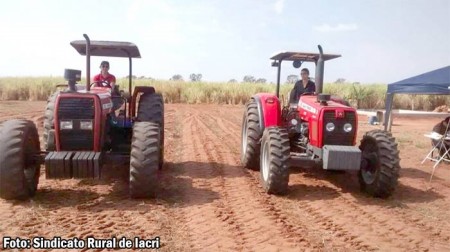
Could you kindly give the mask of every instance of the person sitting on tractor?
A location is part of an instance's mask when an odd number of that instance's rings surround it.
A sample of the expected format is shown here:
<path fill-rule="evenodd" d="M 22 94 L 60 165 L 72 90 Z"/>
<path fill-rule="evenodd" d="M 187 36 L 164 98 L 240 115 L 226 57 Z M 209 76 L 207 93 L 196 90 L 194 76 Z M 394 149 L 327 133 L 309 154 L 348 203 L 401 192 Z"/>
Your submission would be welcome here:
<path fill-rule="evenodd" d="M 95 75 L 93 80 L 97 88 L 98 87 L 106 87 L 111 88 L 111 91 L 114 91 L 116 79 L 115 76 L 109 73 L 109 66 L 110 66 L 108 61 L 102 61 L 100 65 L 101 72 L 99 74 Z"/>
<path fill-rule="evenodd" d="M 301 79 L 295 83 L 294 87 L 290 93 L 290 99 L 289 103 L 292 104 L 297 104 L 301 95 L 305 93 L 314 93 L 316 89 L 315 84 L 314 82 L 309 79 L 309 71 L 306 67 L 301 70 L 300 76 L 301 74 Z"/>
<path fill-rule="evenodd" d="M 449 116 L 437 124 L 433 127 L 432 131 L 444 136 L 445 138 L 450 132 L 447 130 L 449 130 L 449 126 L 448 125 L 450 120 L 450 116 Z M 440 152 L 440 156 L 443 156 L 441 155 L 445 154 L 445 149 L 440 145 L 444 144 L 447 149 L 450 147 L 450 143 L 446 141 L 443 141 L 432 139 L 432 146 L 436 146 L 438 148 Z"/>
<path fill-rule="evenodd" d="M 111 95 L 115 97 L 112 97 L 113 106 L 112 110 L 113 112 L 119 109 L 123 104 L 124 103 L 120 95 L 119 91 L 114 88 L 116 88 L 115 84 L 116 80 L 115 76 L 109 73 L 109 66 L 110 66 L 108 61 L 102 61 L 100 65 L 101 72 L 98 74 L 94 76 L 93 82 L 94 82 L 96 87 L 105 87 L 110 88 Z M 114 115 L 114 113 L 111 114 Z"/>

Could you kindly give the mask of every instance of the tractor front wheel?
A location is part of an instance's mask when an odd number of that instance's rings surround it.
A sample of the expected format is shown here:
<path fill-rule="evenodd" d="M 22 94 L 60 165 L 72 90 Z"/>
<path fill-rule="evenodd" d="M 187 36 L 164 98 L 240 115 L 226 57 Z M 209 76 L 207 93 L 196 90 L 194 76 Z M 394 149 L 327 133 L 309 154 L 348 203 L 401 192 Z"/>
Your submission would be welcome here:
<path fill-rule="evenodd" d="M 37 157 L 40 151 L 40 147 L 39 138 L 36 126 L 33 122 L 26 120 L 10 120 L 0 124 L 0 197 L 4 199 L 25 199 L 34 196 L 38 186 L 40 171 L 40 164 Z"/>
<path fill-rule="evenodd" d="M 129 187 L 130 191 L 130 196 L 134 198 L 151 197 L 155 195 L 158 184 L 158 173 L 160 161 L 161 135 L 160 125 L 158 123 L 148 122 L 136 122 L 133 126 L 133 131 L 131 147 L 130 164 L 130 183 Z"/>
<path fill-rule="evenodd" d="M 362 190 L 375 197 L 386 198 L 392 195 L 397 185 L 399 175 L 400 163 L 399 152 L 395 140 L 389 132 L 378 130 L 374 130 L 366 133 L 361 141 L 360 149 L 362 153 L 361 164 L 359 175 L 359 181 Z"/>
<path fill-rule="evenodd" d="M 268 194 L 285 194 L 288 188 L 289 176 L 289 166 L 288 164 L 290 156 L 290 145 L 287 131 L 284 129 L 276 127 L 270 127 L 265 129 L 262 139 L 261 146 L 261 156 L 260 160 L 261 166 L 261 170 L 260 174 L 263 188 Z"/>

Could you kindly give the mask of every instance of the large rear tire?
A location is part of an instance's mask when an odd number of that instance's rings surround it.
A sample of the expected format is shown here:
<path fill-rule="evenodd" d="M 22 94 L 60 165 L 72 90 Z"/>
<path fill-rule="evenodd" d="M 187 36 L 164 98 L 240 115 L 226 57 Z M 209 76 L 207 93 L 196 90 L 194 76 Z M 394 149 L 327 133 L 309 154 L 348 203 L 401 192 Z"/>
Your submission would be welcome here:
<path fill-rule="evenodd" d="M 156 93 L 152 93 L 150 94 L 144 94 L 140 96 L 138 109 L 137 114 L 137 120 L 143 122 L 152 122 L 156 123 L 160 125 L 161 134 L 160 161 L 159 165 L 159 169 L 162 169 L 164 160 L 164 104 L 163 95 Z"/>
<path fill-rule="evenodd" d="M 144 94 L 140 96 L 139 101 L 137 115 L 137 120 L 142 121 L 154 122 L 162 125 L 164 122 L 164 104 L 162 95 L 157 93 L 147 93 L 149 94 Z"/>
<path fill-rule="evenodd" d="M 244 167 L 250 169 L 255 170 L 259 170 L 260 162 L 260 150 L 261 146 L 260 141 L 262 136 L 262 132 L 260 128 L 260 122 L 257 103 L 253 99 L 247 103 L 243 118 L 241 137 L 241 162 Z"/>
<path fill-rule="evenodd" d="M 43 125 L 44 130 L 43 134 L 44 148 L 47 151 L 53 151 L 55 150 L 55 146 L 54 137 L 52 132 L 54 129 L 54 116 L 55 102 L 57 97 L 59 93 L 59 91 L 58 91 L 54 93 L 48 98 L 46 107 Z"/>
<path fill-rule="evenodd" d="M 40 165 L 36 157 L 40 151 L 40 147 L 39 138 L 36 126 L 33 122 L 26 120 L 10 120 L 0 124 L 0 197 L 4 199 L 25 199 L 35 195 L 38 185 L 40 173 Z"/>
<path fill-rule="evenodd" d="M 130 163 L 130 183 L 129 187 L 130 191 L 130 196 L 134 198 L 151 197 L 155 196 L 158 183 L 158 174 L 160 159 L 161 140 L 160 127 L 157 123 L 149 122 L 136 122 L 133 126 L 133 132 L 131 148 Z"/>
<path fill-rule="evenodd" d="M 284 194 L 287 192 L 289 179 L 289 164 L 288 164 L 290 156 L 290 145 L 287 131 L 285 129 L 276 127 L 270 127 L 265 129 L 261 143 L 261 171 L 260 173 L 262 185 L 265 191 L 270 194 Z"/>
<path fill-rule="evenodd" d="M 359 173 L 359 180 L 362 191 L 364 191 L 370 195 L 375 197 L 386 198 L 392 195 L 397 186 L 400 168 L 400 163 L 399 152 L 397 148 L 397 144 L 391 133 L 380 130 L 374 130 L 366 133 L 361 141 L 360 149 L 362 153 L 361 166 Z"/>

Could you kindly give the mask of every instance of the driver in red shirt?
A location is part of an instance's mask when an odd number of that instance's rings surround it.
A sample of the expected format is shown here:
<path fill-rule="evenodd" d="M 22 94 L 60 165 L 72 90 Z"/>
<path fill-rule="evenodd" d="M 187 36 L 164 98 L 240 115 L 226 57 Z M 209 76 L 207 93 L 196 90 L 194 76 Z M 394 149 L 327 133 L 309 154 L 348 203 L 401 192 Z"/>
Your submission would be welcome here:
<path fill-rule="evenodd" d="M 102 61 L 100 65 L 101 72 L 100 73 L 100 74 L 94 76 L 93 80 L 96 84 L 97 87 L 107 87 L 112 89 L 110 90 L 114 90 L 116 80 L 115 76 L 109 73 L 109 66 L 110 66 L 108 61 Z"/>

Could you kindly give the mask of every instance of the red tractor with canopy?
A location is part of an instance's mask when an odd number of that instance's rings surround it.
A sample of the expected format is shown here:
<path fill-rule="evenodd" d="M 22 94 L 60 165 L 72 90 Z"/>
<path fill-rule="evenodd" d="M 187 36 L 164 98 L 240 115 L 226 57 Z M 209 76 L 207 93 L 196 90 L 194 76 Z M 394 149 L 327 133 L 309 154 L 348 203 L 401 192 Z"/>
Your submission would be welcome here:
<path fill-rule="evenodd" d="M 57 91 L 49 97 L 45 111 L 43 140 L 45 149 L 40 151 L 40 144 L 36 126 L 31 120 L 11 120 L 0 123 L 0 197 L 7 199 L 27 198 L 35 194 L 38 186 L 41 164 L 45 164 L 45 174 L 47 179 L 92 178 L 102 178 L 102 169 L 108 169 L 108 161 L 129 160 L 129 191 L 131 197 L 142 197 L 153 196 L 158 183 L 158 173 L 163 164 L 164 142 L 164 104 L 162 95 L 157 93 L 153 87 L 139 86 L 132 87 L 132 59 L 141 57 L 136 45 L 128 42 L 106 41 L 91 41 L 85 33 L 84 40 L 78 40 L 70 43 L 80 54 L 86 56 L 86 84 L 77 84 L 81 79 L 81 70 L 66 69 L 64 74 L 67 84 L 57 85 L 68 87 L 62 91 Z M 95 83 L 90 83 L 90 56 L 117 57 L 129 58 L 129 79 L 128 92 L 122 90 L 105 87 L 96 87 Z"/>
<path fill-rule="evenodd" d="M 242 142 L 241 161 L 244 167 L 260 171 L 262 185 L 267 193 L 278 194 L 284 194 L 288 191 L 289 173 L 289 167 L 320 167 L 326 170 L 357 170 L 362 190 L 376 197 L 389 197 L 397 186 L 400 166 L 399 152 L 395 140 L 389 132 L 380 130 L 373 130 L 365 133 L 359 146 L 356 146 L 358 120 L 357 111 L 341 98 L 331 96 L 323 93 L 324 62 L 341 56 L 333 54 L 324 54 L 319 44 L 319 53 L 285 52 L 274 55 L 272 66 L 278 68 L 276 94 L 260 93 L 253 95 L 246 105 L 243 118 L 242 129 Z M 285 61 L 292 61 L 295 68 L 299 68 L 303 62 L 314 62 L 316 66 L 315 73 L 316 93 L 305 93 L 299 97 L 298 103 L 282 105 L 279 98 L 281 64 Z"/>

